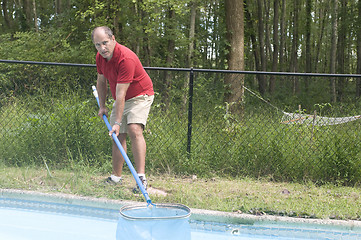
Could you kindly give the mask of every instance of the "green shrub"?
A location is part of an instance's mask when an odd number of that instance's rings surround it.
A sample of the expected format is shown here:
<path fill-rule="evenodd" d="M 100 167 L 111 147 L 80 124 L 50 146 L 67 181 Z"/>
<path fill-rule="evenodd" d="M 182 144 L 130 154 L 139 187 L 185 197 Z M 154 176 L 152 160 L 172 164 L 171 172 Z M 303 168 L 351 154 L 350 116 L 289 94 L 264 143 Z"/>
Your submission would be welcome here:
<path fill-rule="evenodd" d="M 70 159 L 81 159 L 81 156 L 85 156 L 95 162 L 98 155 L 105 154 L 109 154 L 109 149 L 110 141 L 106 131 L 101 124 L 97 116 L 94 104 L 89 101 L 82 101 L 76 96 L 70 96 L 66 99 L 41 99 L 31 100 L 31 97 L 26 98 L 22 101 L 18 100 L 10 105 L 1 108 L 6 110 L 2 112 L 1 118 L 4 122 L 10 114 L 12 115 L 11 124 L 7 124 L 2 130 L 1 146 L 2 148 L 2 160 L 9 164 L 21 165 L 32 164 L 42 164 L 44 158 L 59 166 L 63 166 L 67 164 Z M 99 161 L 94 163 L 101 164 Z M 37 111 L 30 111 L 34 109 Z"/>

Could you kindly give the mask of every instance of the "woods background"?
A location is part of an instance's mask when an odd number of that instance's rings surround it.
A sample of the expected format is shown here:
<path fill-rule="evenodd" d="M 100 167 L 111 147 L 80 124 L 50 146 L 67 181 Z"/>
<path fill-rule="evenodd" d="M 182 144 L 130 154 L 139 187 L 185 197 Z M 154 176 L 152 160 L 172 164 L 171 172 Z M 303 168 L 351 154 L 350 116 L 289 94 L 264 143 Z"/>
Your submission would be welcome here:
<path fill-rule="evenodd" d="M 106 25 L 113 29 L 117 40 L 135 51 L 140 57 L 145 66 L 188 67 L 242 70 L 333 73 L 361 73 L 361 2 L 356 0 L 351 1 L 341 0 L 258 0 L 254 1 L 226 0 L 184 0 L 180 1 L 166 0 L 153 1 L 149 0 L 98 1 L 48 0 L 2 0 L 1 7 L 0 25 L 2 46 L 0 50 L 2 59 L 41 60 L 52 60 L 61 62 L 94 63 L 94 50 L 88 35 L 95 26 Z M 342 101 L 344 90 L 348 82 L 344 79 L 332 79 L 330 83 L 330 98 L 332 102 Z M 267 79 L 260 74 L 257 78 L 257 88 L 261 94 L 272 94 L 279 88 L 274 77 Z M 302 91 L 302 83 L 307 91 L 308 81 L 301 83 L 295 79 L 292 89 L 294 93 Z M 28 55 L 18 49 L 13 49 L 18 44 L 23 44 L 27 51 L 32 47 L 38 49 L 37 53 Z M 360 80 L 352 79 L 355 89 L 355 97 L 359 97 L 361 87 Z M 172 83 L 167 76 L 163 84 L 166 89 Z"/>

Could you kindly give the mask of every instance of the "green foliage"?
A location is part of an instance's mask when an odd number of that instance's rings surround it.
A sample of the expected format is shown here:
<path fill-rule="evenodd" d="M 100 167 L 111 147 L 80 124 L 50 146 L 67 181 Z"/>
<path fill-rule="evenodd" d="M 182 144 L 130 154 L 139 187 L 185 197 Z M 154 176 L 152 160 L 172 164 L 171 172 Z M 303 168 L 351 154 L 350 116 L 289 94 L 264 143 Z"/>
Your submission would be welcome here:
<path fill-rule="evenodd" d="M 106 131 L 101 131 L 99 120 L 95 113 L 94 105 L 88 101 L 81 101 L 77 95 L 60 99 L 36 98 L 28 97 L 21 100 L 15 100 L 9 105 L 2 108 L 7 110 L 2 112 L 0 119 L 9 122 L 1 131 L 1 152 L 3 152 L 1 160 L 7 164 L 17 165 L 42 164 L 44 159 L 50 160 L 53 165 L 64 166 L 74 159 L 80 160 L 85 156 L 92 161 L 91 164 L 102 164 L 103 157 L 96 159 L 100 156 L 109 151 L 109 139 L 106 137 L 102 137 Z M 94 141 L 95 138 L 99 139 L 99 143 Z"/>

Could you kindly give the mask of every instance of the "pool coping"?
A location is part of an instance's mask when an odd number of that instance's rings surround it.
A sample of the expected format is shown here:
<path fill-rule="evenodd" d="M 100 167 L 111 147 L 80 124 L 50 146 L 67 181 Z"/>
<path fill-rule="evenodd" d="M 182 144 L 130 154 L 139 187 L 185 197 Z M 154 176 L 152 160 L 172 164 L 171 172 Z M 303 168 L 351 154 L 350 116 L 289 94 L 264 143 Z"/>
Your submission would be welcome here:
<path fill-rule="evenodd" d="M 227 224 L 259 225 L 284 224 L 288 226 L 309 225 L 316 226 L 319 228 L 335 228 L 347 230 L 350 230 L 361 233 L 361 221 L 351 220 L 318 219 L 295 218 L 293 217 L 265 215 L 259 216 L 242 213 L 235 213 L 191 208 L 191 220 L 209 222 L 219 222 Z M 0 198 L 15 198 L 23 200 L 36 201 L 41 201 L 55 203 L 70 204 L 109 209 L 118 210 L 123 206 L 128 205 L 141 204 L 138 202 L 132 201 L 105 199 L 107 198 L 100 198 L 81 196 L 62 193 L 48 193 L 25 190 L 9 189 L 0 189 Z"/>

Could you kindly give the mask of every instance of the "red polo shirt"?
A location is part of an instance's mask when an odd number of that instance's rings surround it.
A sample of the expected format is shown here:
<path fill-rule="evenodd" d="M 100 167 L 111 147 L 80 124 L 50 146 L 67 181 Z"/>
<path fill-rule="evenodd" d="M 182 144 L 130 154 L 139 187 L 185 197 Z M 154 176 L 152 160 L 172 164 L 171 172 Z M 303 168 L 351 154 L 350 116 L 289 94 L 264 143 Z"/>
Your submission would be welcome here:
<path fill-rule="evenodd" d="M 97 52 L 96 60 L 97 72 L 103 75 L 108 79 L 113 99 L 116 99 L 116 87 L 117 83 L 130 83 L 129 87 L 126 94 L 125 100 L 141 95 L 154 95 L 153 85 L 151 80 L 149 76 L 143 67 L 139 59 L 135 53 L 126 47 L 116 42 L 112 58 L 108 61 L 104 58 Z"/>

